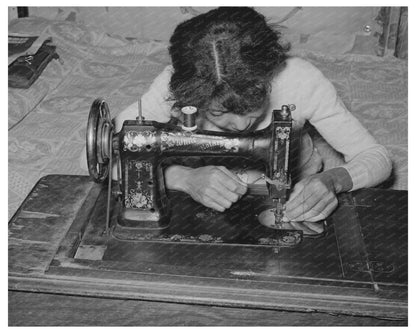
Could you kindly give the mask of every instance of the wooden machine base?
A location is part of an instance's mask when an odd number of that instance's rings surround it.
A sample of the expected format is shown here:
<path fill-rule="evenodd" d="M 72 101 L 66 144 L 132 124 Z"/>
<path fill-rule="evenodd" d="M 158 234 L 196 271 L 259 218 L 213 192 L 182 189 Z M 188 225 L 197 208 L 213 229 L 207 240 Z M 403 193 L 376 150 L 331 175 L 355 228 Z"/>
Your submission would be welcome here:
<path fill-rule="evenodd" d="M 198 240 L 184 241 L 180 238 L 158 239 L 120 239 L 113 233 L 105 234 L 105 212 L 106 188 L 82 176 L 50 175 L 40 180 L 9 223 L 9 290 L 12 296 L 9 300 L 9 321 L 25 302 L 16 300 L 17 295 L 26 295 L 27 299 L 47 294 L 76 300 L 80 297 L 92 297 L 114 303 L 118 300 L 142 302 L 152 301 L 165 307 L 176 302 L 178 306 L 208 306 L 227 309 L 234 308 L 243 313 L 253 311 L 275 311 L 275 318 L 286 311 L 305 315 L 311 312 L 325 316 L 332 315 L 349 316 L 352 325 L 369 317 L 384 325 L 407 325 L 407 192 L 376 189 L 369 189 L 341 195 L 339 207 L 328 220 L 327 234 L 319 238 L 306 238 L 296 246 L 261 246 L 247 242 L 237 243 L 218 242 L 208 236 Z M 174 193 L 170 197 L 174 221 L 198 224 L 221 216 L 191 202 L 184 194 Z M 244 222 L 244 207 L 235 206 L 235 233 L 244 238 L 251 230 Z M 163 317 L 160 324 L 169 325 L 169 320 Z M 183 204 L 186 200 L 188 214 L 184 214 Z M 11 321 L 9 325 L 17 325 L 23 322 Z M 250 324 L 262 326 L 261 320 Z M 140 318 L 145 314 L 135 313 Z M 294 322 L 293 326 L 303 324 Z"/>

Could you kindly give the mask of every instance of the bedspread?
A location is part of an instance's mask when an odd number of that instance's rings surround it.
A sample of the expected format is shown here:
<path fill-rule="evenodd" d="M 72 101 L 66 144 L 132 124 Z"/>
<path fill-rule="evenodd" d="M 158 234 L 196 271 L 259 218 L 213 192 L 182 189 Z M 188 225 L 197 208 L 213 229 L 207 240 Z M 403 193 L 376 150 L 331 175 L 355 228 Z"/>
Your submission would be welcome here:
<path fill-rule="evenodd" d="M 109 36 L 105 32 L 93 30 L 79 23 L 64 21 L 56 21 L 37 18 L 28 18 L 11 21 L 9 32 L 29 33 L 52 38 L 63 63 L 53 60 L 30 89 L 9 89 L 8 178 L 9 218 L 11 217 L 39 178 L 48 174 L 87 174 L 79 165 L 79 158 L 85 145 L 86 126 L 90 107 L 95 98 L 103 97 L 107 100 L 113 117 L 140 97 L 150 85 L 153 79 L 169 62 L 166 42 Z M 293 50 L 294 55 L 301 56 L 315 64 L 334 84 L 347 107 L 354 113 L 376 138 L 381 143 L 386 146 L 392 157 L 394 164 L 393 177 L 383 186 L 395 189 L 407 189 L 407 62 L 392 57 L 386 58 L 350 54 L 346 55 L 331 56 L 310 52 Z M 325 143 L 320 142 L 320 148 L 325 151 Z"/>

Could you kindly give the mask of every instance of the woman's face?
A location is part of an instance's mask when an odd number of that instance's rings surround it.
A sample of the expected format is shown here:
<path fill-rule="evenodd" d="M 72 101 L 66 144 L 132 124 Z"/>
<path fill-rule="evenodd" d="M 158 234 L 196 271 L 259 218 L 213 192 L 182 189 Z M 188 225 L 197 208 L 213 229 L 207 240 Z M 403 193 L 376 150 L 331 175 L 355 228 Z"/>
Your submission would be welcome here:
<path fill-rule="evenodd" d="M 198 127 L 204 130 L 216 131 L 225 132 L 247 132 L 255 130 L 260 123 L 266 116 L 269 105 L 269 103 L 265 103 L 263 107 L 246 114 L 242 115 L 235 114 L 230 112 L 225 112 L 220 108 L 216 105 L 212 105 L 205 113 L 205 117 L 200 117 Z"/>

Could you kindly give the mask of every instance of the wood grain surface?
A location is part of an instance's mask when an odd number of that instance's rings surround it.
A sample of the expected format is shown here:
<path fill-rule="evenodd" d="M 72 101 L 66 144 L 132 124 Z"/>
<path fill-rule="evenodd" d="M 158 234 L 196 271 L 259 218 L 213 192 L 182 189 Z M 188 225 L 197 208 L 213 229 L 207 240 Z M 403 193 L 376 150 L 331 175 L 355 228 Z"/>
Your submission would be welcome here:
<path fill-rule="evenodd" d="M 294 312 L 196 305 L 161 302 L 140 301 L 120 299 L 112 299 L 38 293 L 9 292 L 9 326 L 16 326 L 398 326 L 407 325 L 407 321 L 394 321 L 368 317 L 348 316 L 333 314 Z"/>

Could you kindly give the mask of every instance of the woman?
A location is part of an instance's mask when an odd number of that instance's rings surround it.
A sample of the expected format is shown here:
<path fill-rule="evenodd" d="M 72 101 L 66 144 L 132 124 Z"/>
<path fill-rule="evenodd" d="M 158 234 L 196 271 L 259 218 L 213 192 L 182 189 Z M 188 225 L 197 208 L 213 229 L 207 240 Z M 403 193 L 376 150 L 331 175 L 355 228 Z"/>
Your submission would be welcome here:
<path fill-rule="evenodd" d="M 280 35 L 269 26 L 264 17 L 253 9 L 238 7 L 234 8 L 218 8 L 197 16 L 178 25 L 171 37 L 169 51 L 172 62 L 154 81 L 149 90 L 141 99 L 142 112 L 146 119 L 168 122 L 172 117 L 180 117 L 179 110 L 185 106 L 194 106 L 198 108 L 197 125 L 202 129 L 217 131 L 246 132 L 266 128 L 270 123 L 273 109 L 278 109 L 284 104 L 296 104 L 296 109 L 292 114 L 295 136 L 300 138 L 294 146 L 300 146 L 296 153 L 299 163 L 298 178 L 287 203 L 284 219 L 294 227 L 308 232 L 322 232 L 322 227 L 317 222 L 327 217 L 337 206 L 336 194 L 365 187 L 375 186 L 387 178 L 391 171 L 391 162 L 385 148 L 379 144 L 346 108 L 338 97 L 332 84 L 311 64 L 304 60 L 287 56 L 288 48 L 279 43 Z M 186 192 L 199 202 L 218 211 L 224 211 L 245 194 L 248 185 L 225 167 L 211 166 L 192 168 L 174 164 L 165 171 L 166 187 Z M 345 164 L 322 172 L 322 160 L 307 134 L 302 133 L 302 129 L 307 122 L 311 124 L 333 148 L 344 156 Z M 137 104 L 133 104 L 116 118 L 116 131 L 120 131 L 124 119 L 134 119 L 137 114 Z"/>

